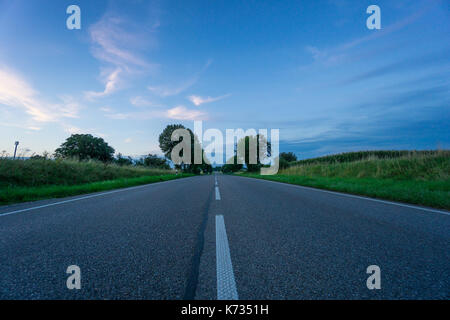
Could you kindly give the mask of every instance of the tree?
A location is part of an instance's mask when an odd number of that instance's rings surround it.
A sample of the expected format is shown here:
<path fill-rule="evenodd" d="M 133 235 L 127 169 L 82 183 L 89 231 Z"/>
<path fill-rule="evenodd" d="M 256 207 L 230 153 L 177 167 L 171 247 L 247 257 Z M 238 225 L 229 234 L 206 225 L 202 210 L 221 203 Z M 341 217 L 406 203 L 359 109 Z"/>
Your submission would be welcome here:
<path fill-rule="evenodd" d="M 165 158 L 158 157 L 158 156 L 153 154 L 149 154 L 149 155 L 143 158 L 142 161 L 143 165 L 152 168 L 157 168 L 170 170 L 170 166 Z"/>
<path fill-rule="evenodd" d="M 297 161 L 297 156 L 292 152 L 283 152 L 281 153 L 280 154 L 280 160 L 283 159 L 288 162 L 292 162 Z"/>
<path fill-rule="evenodd" d="M 238 155 L 238 159 L 246 164 L 248 172 L 256 172 L 261 168 L 262 164 L 262 158 L 271 156 L 271 143 L 267 141 L 265 137 L 258 134 L 255 136 L 247 136 L 243 138 L 238 141 L 238 151 L 243 146 L 245 151 L 244 158 L 242 155 Z M 250 145 L 256 146 L 256 150 L 251 151 L 253 152 L 256 151 L 255 155 L 257 159 L 250 159 Z M 261 153 L 259 152 L 261 148 Z"/>
<path fill-rule="evenodd" d="M 226 164 L 222 166 L 222 172 L 227 173 L 231 173 L 236 172 L 242 169 L 243 165 L 237 163 L 237 157 L 235 156 L 231 157 L 233 158 L 228 159 Z"/>
<path fill-rule="evenodd" d="M 108 162 L 114 160 L 114 154 L 115 150 L 111 147 L 101 138 L 93 136 L 89 134 L 74 134 L 67 138 L 66 140 L 59 148 L 55 150 L 55 158 L 76 158 L 81 161 L 84 160 L 95 159 L 104 162 Z"/>
<path fill-rule="evenodd" d="M 201 149 L 202 158 L 202 164 L 194 164 L 194 158 L 196 146 L 200 144 L 197 137 L 189 128 L 185 128 L 182 124 L 173 124 L 167 126 L 159 136 L 159 142 L 160 148 L 168 159 L 172 160 L 172 151 L 181 141 L 171 141 L 172 134 L 175 130 L 180 129 L 185 129 L 189 132 L 190 138 L 191 159 L 189 163 L 176 164 L 175 167 L 189 173 L 199 174 L 202 172 L 212 173 L 212 166 L 204 162 L 204 151 L 205 150 Z M 183 149 L 180 154 L 181 158 L 183 155 Z"/>
<path fill-rule="evenodd" d="M 128 165 L 126 166 L 133 165 L 133 159 L 130 157 L 125 157 L 120 153 L 119 153 L 116 158 L 115 161 L 116 164 L 121 166 Z"/>
<path fill-rule="evenodd" d="M 177 141 L 172 141 L 171 138 L 173 132 L 178 129 L 186 129 L 183 125 L 179 124 L 173 124 L 167 126 L 160 135 L 159 138 L 159 144 L 160 148 L 163 152 L 167 158 L 171 160 L 171 153 L 173 149 L 179 142 Z"/>

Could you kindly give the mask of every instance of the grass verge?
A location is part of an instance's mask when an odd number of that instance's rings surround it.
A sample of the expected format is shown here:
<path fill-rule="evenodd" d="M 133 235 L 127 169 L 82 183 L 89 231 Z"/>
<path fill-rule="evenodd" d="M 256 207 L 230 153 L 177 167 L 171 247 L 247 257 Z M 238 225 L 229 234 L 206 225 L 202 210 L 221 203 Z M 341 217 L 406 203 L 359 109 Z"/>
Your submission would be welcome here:
<path fill-rule="evenodd" d="M 59 198 L 97 192 L 129 187 L 177 179 L 192 176 L 191 174 L 182 174 L 178 175 L 172 174 L 168 174 L 164 175 L 145 176 L 130 178 L 122 178 L 111 180 L 87 183 L 76 185 L 52 185 L 37 187 L 8 187 L 0 189 L 0 205 L 32 201 L 53 198 Z"/>
<path fill-rule="evenodd" d="M 369 178 L 353 178 L 331 177 L 313 177 L 289 175 L 284 175 L 262 176 L 258 174 L 243 174 L 243 176 L 262 179 L 323 189 L 377 198 L 421 205 L 450 210 L 450 181 L 433 181 L 402 180 Z"/>

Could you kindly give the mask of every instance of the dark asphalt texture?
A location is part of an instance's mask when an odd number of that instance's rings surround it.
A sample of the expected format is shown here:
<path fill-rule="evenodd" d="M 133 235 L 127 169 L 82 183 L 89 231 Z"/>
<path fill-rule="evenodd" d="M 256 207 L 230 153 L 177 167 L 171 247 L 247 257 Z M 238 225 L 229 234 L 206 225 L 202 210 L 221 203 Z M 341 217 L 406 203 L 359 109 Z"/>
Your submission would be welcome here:
<path fill-rule="evenodd" d="M 239 299 L 450 299 L 450 215 L 361 199 L 278 183 L 235 176 L 216 175 L 222 200 L 215 199 L 214 176 L 202 176 L 164 182 L 4 216 L 8 212 L 62 201 L 67 199 L 50 200 L 0 207 L 0 299 L 216 299 L 215 215 L 224 215 Z M 82 290 L 69 290 L 66 286 L 68 265 L 78 265 L 81 269 Z M 366 285 L 368 265 L 378 265 L 381 270 L 381 290 L 369 290 Z"/>

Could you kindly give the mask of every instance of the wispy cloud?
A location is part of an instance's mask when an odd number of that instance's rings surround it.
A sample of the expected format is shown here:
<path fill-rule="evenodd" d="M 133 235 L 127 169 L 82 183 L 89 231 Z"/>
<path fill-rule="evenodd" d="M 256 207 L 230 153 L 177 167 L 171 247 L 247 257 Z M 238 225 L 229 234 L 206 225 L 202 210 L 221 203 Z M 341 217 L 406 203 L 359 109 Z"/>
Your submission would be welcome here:
<path fill-rule="evenodd" d="M 178 120 L 205 120 L 207 115 L 203 112 L 196 110 L 187 109 L 185 106 L 178 106 L 176 107 L 168 110 L 167 113 L 167 118 Z"/>
<path fill-rule="evenodd" d="M 102 74 L 105 87 L 103 91 L 90 91 L 86 92 L 86 97 L 92 99 L 106 96 L 111 94 L 118 90 L 125 81 L 132 75 L 146 73 L 155 69 L 157 65 L 150 62 L 138 53 L 150 42 L 155 41 L 154 32 L 157 26 L 156 24 L 149 28 L 141 28 L 149 31 L 145 34 L 130 21 L 113 13 L 107 13 L 95 24 L 89 30 L 92 46 L 92 53 L 96 59 L 110 66 Z"/>
<path fill-rule="evenodd" d="M 161 86 L 150 86 L 149 85 L 148 90 L 157 95 L 163 97 L 165 97 L 177 95 L 181 93 L 192 86 L 198 81 L 198 77 L 194 77 L 179 85 L 175 87 Z"/>
<path fill-rule="evenodd" d="M 106 113 L 110 113 L 114 111 L 110 108 L 108 107 L 101 107 L 99 110 Z"/>
<path fill-rule="evenodd" d="M 213 63 L 211 59 L 206 62 L 206 63 L 201 70 L 197 72 L 190 78 L 180 84 L 176 86 L 169 86 L 165 85 L 161 86 L 148 86 L 148 90 L 157 95 L 163 97 L 174 96 L 179 94 L 196 84 L 200 77 L 203 72 Z"/>
<path fill-rule="evenodd" d="M 350 51 L 364 44 L 386 36 L 400 30 L 413 23 L 436 5 L 437 1 L 427 1 L 423 2 L 418 2 L 418 6 L 414 12 L 400 20 L 377 31 L 361 37 L 356 38 L 331 48 L 323 49 L 310 45 L 306 46 L 305 50 L 310 53 L 315 63 L 321 64 L 325 66 L 333 66 L 348 61 L 354 61 L 355 54 Z M 336 1 L 330 1 L 333 3 L 341 3 Z"/>
<path fill-rule="evenodd" d="M 42 100 L 38 92 L 21 76 L 17 73 L 9 69 L 0 66 L 0 104 L 23 109 L 29 116 L 30 114 L 32 120 L 39 122 L 55 122 L 62 118 L 74 118 L 78 117 L 78 112 L 81 107 L 76 101 L 69 96 L 62 96 L 59 103 L 49 103 Z"/>
<path fill-rule="evenodd" d="M 93 45 L 92 51 L 94 56 L 100 60 L 119 67 L 127 71 L 136 71 L 136 68 L 150 69 L 153 65 L 146 60 L 135 53 L 149 38 L 149 34 L 144 34 L 138 30 L 126 19 L 110 13 L 107 13 L 95 24 L 90 29 L 90 35 Z"/>
<path fill-rule="evenodd" d="M 448 64 L 450 52 L 448 51 L 439 52 L 422 56 L 394 62 L 371 70 L 360 74 L 344 81 L 342 84 L 350 84 L 362 81 L 380 77 L 384 76 L 398 72 L 415 70 L 414 68 L 418 66 L 423 70 L 425 68 L 440 65 L 442 66 Z"/>
<path fill-rule="evenodd" d="M 90 91 L 85 92 L 85 94 L 86 98 L 91 99 L 91 100 L 95 98 L 106 96 L 116 91 L 118 88 L 119 83 L 120 79 L 119 75 L 120 75 L 122 71 L 119 67 L 107 75 L 105 80 L 105 88 L 104 90 L 100 92 Z"/>
<path fill-rule="evenodd" d="M 217 97 L 203 97 L 195 95 L 192 95 L 187 98 L 194 104 L 194 105 L 199 106 L 206 103 L 209 103 L 221 100 L 230 96 L 232 94 L 227 94 Z"/>
<path fill-rule="evenodd" d="M 74 134 L 85 134 L 89 133 L 95 136 L 101 137 L 102 138 L 106 138 L 108 135 L 104 133 L 100 132 L 96 129 L 92 128 L 81 128 L 77 126 L 72 125 L 65 123 L 62 124 L 65 132 L 71 135 Z"/>
<path fill-rule="evenodd" d="M 137 96 L 132 98 L 131 97 L 130 102 L 131 104 L 137 107 L 152 107 L 161 106 L 141 96 Z"/>
<path fill-rule="evenodd" d="M 108 118 L 116 120 L 138 120 L 161 119 L 188 120 L 205 120 L 208 118 L 206 113 L 198 110 L 189 109 L 184 106 L 180 105 L 167 110 L 155 109 L 145 111 L 135 112 L 131 112 L 109 113 L 107 115 Z"/>

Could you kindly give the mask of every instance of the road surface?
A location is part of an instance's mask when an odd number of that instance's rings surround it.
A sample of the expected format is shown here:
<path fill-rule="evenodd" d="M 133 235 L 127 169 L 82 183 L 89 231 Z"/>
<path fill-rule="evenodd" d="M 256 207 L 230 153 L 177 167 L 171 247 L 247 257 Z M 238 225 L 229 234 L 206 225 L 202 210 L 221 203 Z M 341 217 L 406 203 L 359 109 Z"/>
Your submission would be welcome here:
<path fill-rule="evenodd" d="M 378 201 L 284 184 L 236 176 L 214 175 L 187 178 L 98 194 L 0 207 L 0 299 L 318 299 L 450 299 L 450 217 L 448 212 Z M 80 266 L 81 274 L 81 289 L 68 290 L 66 269 L 72 265 Z M 380 289 L 369 290 L 367 286 L 367 267 L 377 265 L 380 271 Z"/>

